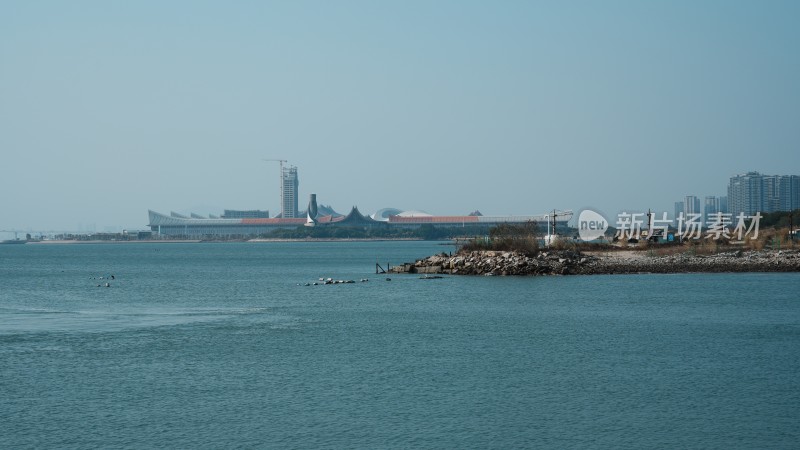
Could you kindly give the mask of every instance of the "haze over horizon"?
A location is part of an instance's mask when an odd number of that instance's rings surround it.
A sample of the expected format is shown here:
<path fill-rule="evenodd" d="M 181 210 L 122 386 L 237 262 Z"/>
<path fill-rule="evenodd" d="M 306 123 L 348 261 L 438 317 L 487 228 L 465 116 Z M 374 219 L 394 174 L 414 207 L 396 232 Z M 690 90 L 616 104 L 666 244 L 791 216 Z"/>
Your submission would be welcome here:
<path fill-rule="evenodd" d="M 724 195 L 730 175 L 754 170 L 769 174 L 800 174 L 800 2 L 514 2 L 443 1 L 437 2 L 193 2 L 11 1 L 0 4 L 0 230 L 145 229 L 148 210 L 220 214 L 223 209 L 268 209 L 273 216 L 280 211 L 278 165 L 263 158 L 282 158 L 299 168 L 301 210 L 310 194 L 343 213 L 356 204 L 364 214 L 385 207 L 425 210 L 437 214 L 466 214 L 477 209 L 486 215 L 537 214 L 548 210 L 593 207 L 612 215 L 622 209 L 672 211 L 673 202 L 687 195 Z"/>

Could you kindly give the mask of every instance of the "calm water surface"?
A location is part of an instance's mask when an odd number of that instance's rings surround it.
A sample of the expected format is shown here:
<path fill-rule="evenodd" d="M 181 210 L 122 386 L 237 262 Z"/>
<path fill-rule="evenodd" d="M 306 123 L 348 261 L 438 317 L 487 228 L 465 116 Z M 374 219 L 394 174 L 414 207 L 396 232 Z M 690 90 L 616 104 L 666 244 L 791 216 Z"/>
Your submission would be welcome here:
<path fill-rule="evenodd" d="M 494 277 L 446 277 L 436 281 L 393 275 L 390 282 L 374 274 L 375 261 L 398 263 L 452 249 L 429 242 L 328 243 L 44 245 L 0 246 L 0 448 L 230 447 L 327 448 L 565 448 L 799 448 L 800 437 L 800 274 L 712 274 L 518 278 Z M 308 287 L 303 284 L 327 277 L 370 281 L 363 283 Z"/>

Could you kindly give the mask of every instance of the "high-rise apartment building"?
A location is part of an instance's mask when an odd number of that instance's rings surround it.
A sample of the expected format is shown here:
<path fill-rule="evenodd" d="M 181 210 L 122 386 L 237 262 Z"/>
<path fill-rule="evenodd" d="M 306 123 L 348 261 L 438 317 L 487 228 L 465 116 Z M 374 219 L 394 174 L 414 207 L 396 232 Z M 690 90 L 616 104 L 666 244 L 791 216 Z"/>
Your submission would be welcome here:
<path fill-rule="evenodd" d="M 791 193 L 791 199 L 788 211 L 789 210 L 793 211 L 799 209 L 800 209 L 800 175 L 791 175 L 791 186 L 789 189 Z"/>
<path fill-rule="evenodd" d="M 790 211 L 800 208 L 800 176 L 794 175 L 786 175 L 782 176 L 765 176 L 765 185 L 769 187 L 764 189 L 764 194 L 768 202 L 769 209 L 766 212 L 783 211 Z"/>
<path fill-rule="evenodd" d="M 728 194 L 729 210 L 734 214 L 744 213 L 750 215 L 762 210 L 763 206 L 762 199 L 762 175 L 757 172 L 750 172 L 732 177 L 731 177 L 728 188 Z"/>
<path fill-rule="evenodd" d="M 283 168 L 281 176 L 281 208 L 282 210 L 281 217 L 285 219 L 288 218 L 296 218 L 298 213 L 298 191 L 299 181 L 297 173 L 297 168 L 294 166 L 288 166 Z"/>
<path fill-rule="evenodd" d="M 712 214 L 716 213 L 721 212 L 720 201 L 719 197 L 713 196 L 706 196 L 704 200 L 704 207 L 703 212 L 705 221 L 708 221 Z"/>
<path fill-rule="evenodd" d="M 763 212 L 771 212 L 780 210 L 781 199 L 779 195 L 781 188 L 781 178 L 778 176 L 762 176 L 761 180 L 762 186 L 762 193 L 761 206 L 760 210 Z"/>
<path fill-rule="evenodd" d="M 684 202 L 680 201 L 674 203 L 674 220 L 677 221 L 678 217 L 680 217 L 684 212 Z M 685 218 L 685 213 L 684 216 Z"/>
<path fill-rule="evenodd" d="M 766 213 L 780 211 L 789 211 L 800 208 L 800 175 L 763 175 L 757 172 L 749 172 L 731 177 L 728 189 L 728 208 L 731 213 L 736 214 L 743 212 L 749 215 L 759 212 Z"/>
<path fill-rule="evenodd" d="M 689 214 L 702 214 L 700 203 L 700 199 L 698 197 L 691 195 L 685 197 L 684 202 L 684 216 L 688 217 Z"/>

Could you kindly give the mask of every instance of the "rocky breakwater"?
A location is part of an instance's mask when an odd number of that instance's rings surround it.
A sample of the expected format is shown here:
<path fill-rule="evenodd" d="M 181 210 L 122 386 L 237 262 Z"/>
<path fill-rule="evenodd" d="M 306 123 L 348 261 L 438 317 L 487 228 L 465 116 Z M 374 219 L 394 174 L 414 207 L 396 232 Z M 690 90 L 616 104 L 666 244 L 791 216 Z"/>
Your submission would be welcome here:
<path fill-rule="evenodd" d="M 719 272 L 800 272 L 800 250 L 783 251 L 737 251 L 707 255 L 696 255 L 684 253 L 662 256 L 655 256 L 645 251 L 631 251 L 591 254 L 572 251 L 544 251 L 535 256 L 528 256 L 515 252 L 479 251 L 451 256 L 435 255 L 415 262 L 393 267 L 393 272 L 406 273 L 483 275 L 558 275 L 603 274 L 660 273 Z"/>

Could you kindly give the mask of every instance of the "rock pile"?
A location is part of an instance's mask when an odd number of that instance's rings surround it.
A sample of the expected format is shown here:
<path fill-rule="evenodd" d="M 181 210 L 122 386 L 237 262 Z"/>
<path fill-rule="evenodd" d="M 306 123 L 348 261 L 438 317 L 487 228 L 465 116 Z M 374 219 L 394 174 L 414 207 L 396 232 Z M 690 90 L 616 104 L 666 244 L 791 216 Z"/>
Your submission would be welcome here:
<path fill-rule="evenodd" d="M 738 251 L 705 256 L 686 253 L 666 256 L 650 256 L 644 253 L 630 257 L 617 256 L 612 253 L 602 256 L 592 256 L 573 251 L 546 251 L 532 257 L 513 252 L 482 251 L 451 256 L 437 255 L 392 268 L 396 272 L 434 274 L 442 273 L 472 275 L 552 275 L 597 274 L 664 273 L 712 272 L 800 272 L 800 251 L 791 250 L 787 251 Z"/>

